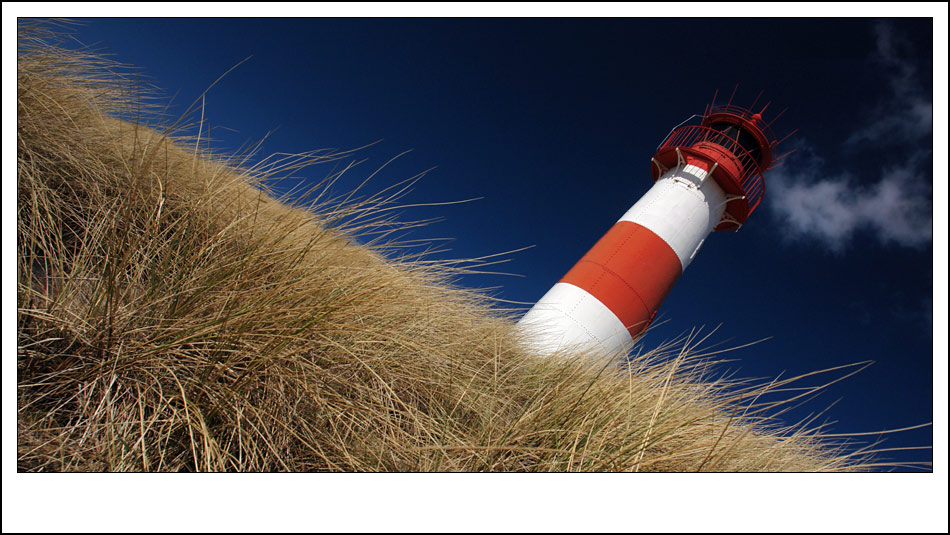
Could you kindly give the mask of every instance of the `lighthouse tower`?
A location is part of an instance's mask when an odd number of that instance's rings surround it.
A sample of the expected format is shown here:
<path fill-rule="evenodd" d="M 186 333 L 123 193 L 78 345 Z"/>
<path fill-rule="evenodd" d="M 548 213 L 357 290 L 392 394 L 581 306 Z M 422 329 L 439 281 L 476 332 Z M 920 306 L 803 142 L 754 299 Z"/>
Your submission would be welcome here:
<path fill-rule="evenodd" d="M 762 115 L 768 105 L 757 113 L 733 105 L 719 105 L 711 104 L 700 118 L 674 128 L 660 145 L 650 164 L 654 186 L 622 216 L 608 231 L 519 321 L 528 344 L 541 353 L 548 354 L 567 348 L 615 353 L 629 349 L 638 335 L 646 329 L 674 284 L 696 255 L 705 239 L 713 230 L 737 230 L 761 202 L 764 194 L 763 173 L 774 165 L 773 152 L 778 143 Z"/>

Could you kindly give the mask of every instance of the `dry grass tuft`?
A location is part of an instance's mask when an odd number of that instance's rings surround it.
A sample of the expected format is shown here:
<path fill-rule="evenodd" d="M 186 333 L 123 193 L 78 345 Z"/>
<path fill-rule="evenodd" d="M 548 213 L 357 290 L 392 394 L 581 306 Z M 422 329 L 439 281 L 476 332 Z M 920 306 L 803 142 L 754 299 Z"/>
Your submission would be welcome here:
<path fill-rule="evenodd" d="M 766 415 L 812 391 L 788 393 L 792 380 L 757 387 L 708 379 L 714 362 L 698 348 L 703 340 L 694 335 L 637 357 L 622 369 L 601 357 L 535 358 L 519 347 L 512 320 L 476 293 L 449 284 L 451 274 L 470 267 L 406 258 L 391 260 L 381 253 L 392 230 L 401 228 L 389 215 L 405 184 L 362 199 L 326 199 L 327 186 L 343 172 L 331 174 L 309 197 L 315 202 L 306 209 L 277 201 L 265 192 L 266 180 L 348 155 L 326 151 L 276 158 L 251 168 L 196 151 L 197 142 L 147 127 L 143 117 L 161 117 L 114 64 L 49 44 L 56 37 L 40 26 L 21 26 L 18 66 L 18 355 L 18 470 L 27 471 L 797 471 L 854 469 L 870 462 L 866 454 L 847 454 L 813 427 L 782 428 Z M 377 236 L 379 246 L 358 245 L 354 236 Z"/>

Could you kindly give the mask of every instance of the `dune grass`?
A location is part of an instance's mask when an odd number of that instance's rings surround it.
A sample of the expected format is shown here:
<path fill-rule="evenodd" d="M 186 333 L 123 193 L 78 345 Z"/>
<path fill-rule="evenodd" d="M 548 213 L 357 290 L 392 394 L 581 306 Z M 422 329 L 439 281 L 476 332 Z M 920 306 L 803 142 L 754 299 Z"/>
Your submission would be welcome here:
<path fill-rule="evenodd" d="M 521 346 L 512 315 L 479 293 L 453 284 L 453 276 L 492 260 L 452 263 L 401 254 L 393 233 L 418 223 L 395 221 L 390 214 L 413 179 L 373 193 L 332 197 L 330 185 L 351 167 L 327 173 L 300 206 L 270 194 L 267 185 L 277 177 L 321 172 L 321 163 L 348 161 L 352 153 L 328 151 L 276 156 L 252 166 L 241 156 L 223 158 L 199 149 L 199 139 L 175 136 L 187 126 L 167 119 L 120 67 L 91 55 L 59 48 L 45 26 L 21 26 L 19 39 L 17 147 L 17 299 L 18 471 L 841 471 L 875 466 L 869 447 L 856 452 L 808 421 L 790 427 L 775 416 L 821 387 L 797 388 L 803 377 L 757 385 L 715 376 L 718 353 L 696 332 L 621 363 L 612 355 L 564 355 L 540 359 Z M 854 367 L 825 371 L 836 380 L 858 369 Z"/>

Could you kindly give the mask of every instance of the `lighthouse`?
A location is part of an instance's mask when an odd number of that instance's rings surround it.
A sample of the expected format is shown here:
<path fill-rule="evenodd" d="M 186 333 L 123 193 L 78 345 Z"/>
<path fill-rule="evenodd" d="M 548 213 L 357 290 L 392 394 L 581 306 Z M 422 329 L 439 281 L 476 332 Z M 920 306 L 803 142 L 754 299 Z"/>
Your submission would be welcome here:
<path fill-rule="evenodd" d="M 661 143 L 651 161 L 651 171 L 654 184 L 538 302 L 518 321 L 528 345 L 543 355 L 564 349 L 589 350 L 614 354 L 628 350 L 653 319 L 663 301 L 712 231 L 738 230 L 762 201 L 765 189 L 763 176 L 776 162 L 772 154 L 779 143 L 762 117 L 769 104 L 757 112 L 728 103 L 716 106 L 714 99 L 701 116 L 695 116 L 673 129 Z"/>

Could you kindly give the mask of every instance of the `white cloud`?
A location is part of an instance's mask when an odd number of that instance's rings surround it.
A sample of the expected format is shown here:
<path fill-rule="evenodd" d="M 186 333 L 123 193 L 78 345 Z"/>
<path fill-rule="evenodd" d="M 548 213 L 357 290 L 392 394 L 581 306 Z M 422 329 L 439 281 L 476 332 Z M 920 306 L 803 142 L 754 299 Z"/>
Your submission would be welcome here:
<path fill-rule="evenodd" d="M 907 156 L 903 161 L 882 170 L 879 176 L 856 176 L 848 172 L 830 173 L 822 158 L 801 138 L 796 152 L 782 167 L 767 173 L 768 203 L 774 216 L 784 227 L 784 236 L 794 239 L 812 239 L 834 251 L 843 251 L 856 233 L 868 230 L 880 243 L 914 247 L 923 246 L 932 242 L 933 231 L 932 182 L 932 150 L 920 143 L 932 135 L 932 99 L 920 88 L 916 68 L 907 58 L 910 43 L 887 24 L 875 25 L 876 49 L 875 61 L 881 65 L 889 90 L 887 97 L 870 116 L 879 118 L 874 122 L 861 126 L 844 141 L 842 148 L 877 150 L 897 144 L 902 145 Z"/>
<path fill-rule="evenodd" d="M 823 176 L 823 161 L 808 148 L 803 148 L 799 157 L 786 166 L 770 172 L 768 179 L 770 205 L 773 213 L 783 227 L 783 235 L 792 239 L 814 239 L 834 251 L 843 251 L 857 231 L 868 231 L 883 244 L 894 244 L 911 247 L 924 246 L 932 241 L 932 194 L 927 182 L 912 169 L 916 166 L 888 168 L 874 183 L 864 185 L 850 174 Z"/>

